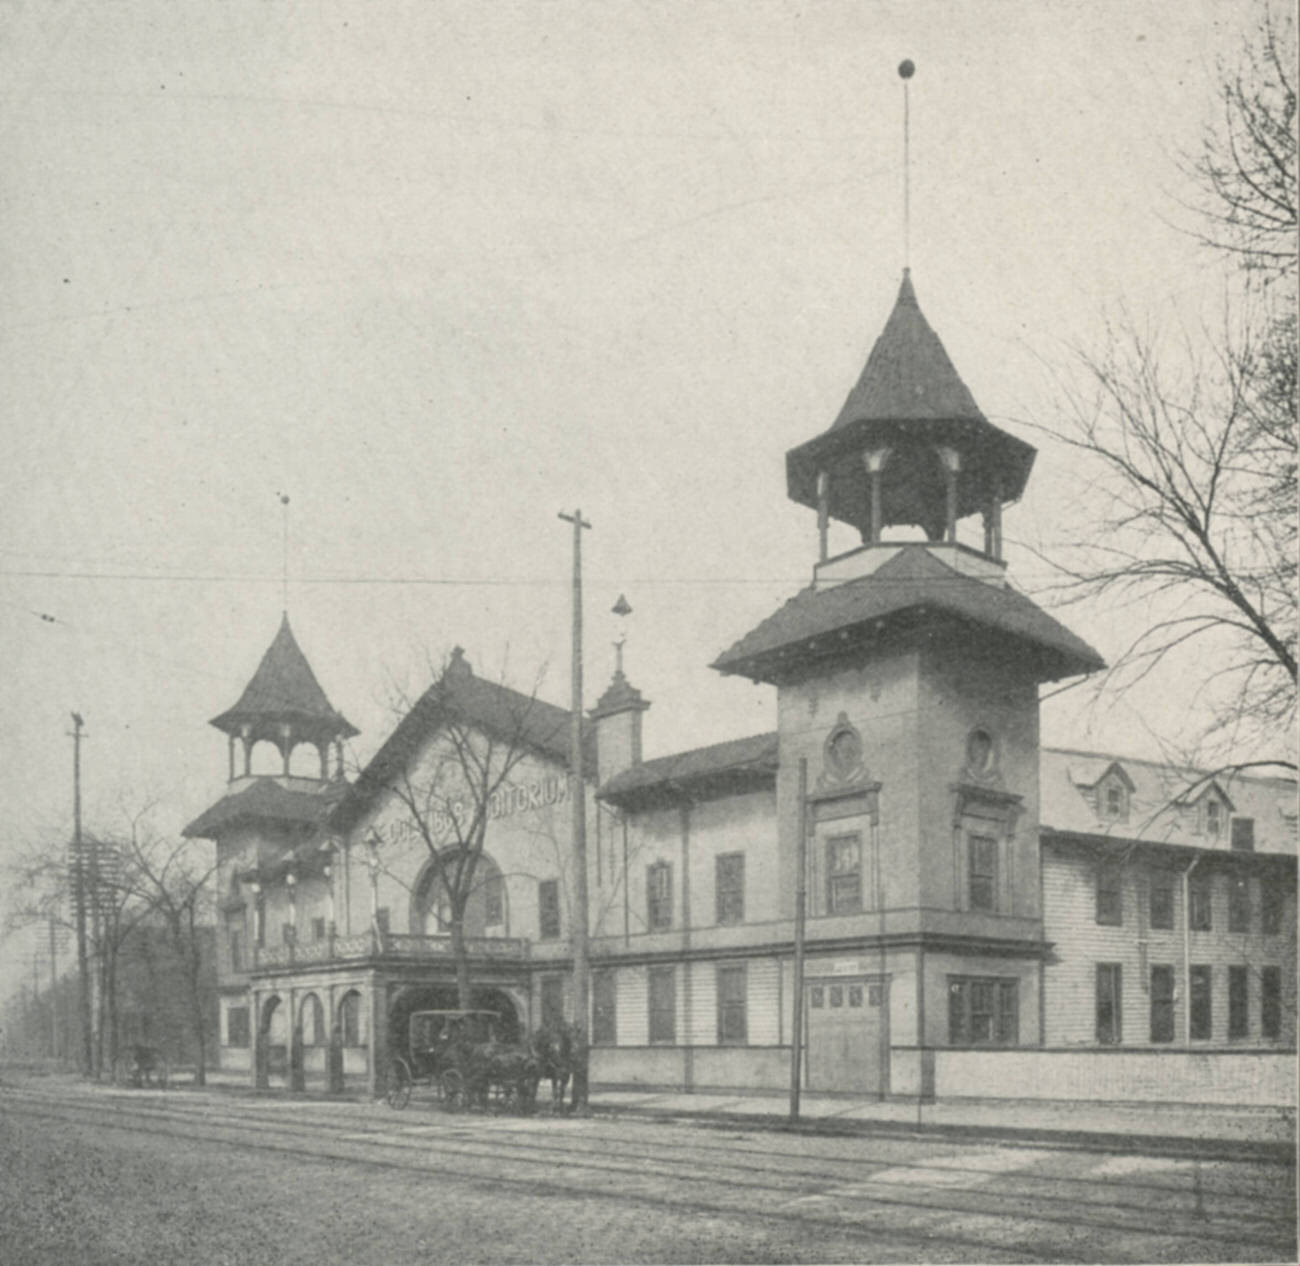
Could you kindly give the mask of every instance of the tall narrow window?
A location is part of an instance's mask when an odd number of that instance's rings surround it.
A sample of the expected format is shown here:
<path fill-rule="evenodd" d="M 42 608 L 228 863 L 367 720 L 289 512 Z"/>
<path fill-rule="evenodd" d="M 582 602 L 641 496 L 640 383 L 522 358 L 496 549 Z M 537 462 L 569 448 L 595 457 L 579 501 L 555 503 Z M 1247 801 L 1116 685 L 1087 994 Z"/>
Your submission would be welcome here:
<path fill-rule="evenodd" d="M 229 934 L 229 957 L 230 969 L 232 973 L 238 973 L 243 971 L 243 933 L 241 928 L 240 930 L 232 930 Z"/>
<path fill-rule="evenodd" d="M 1217 798 L 1210 796 L 1204 801 L 1204 819 L 1206 835 L 1212 839 L 1218 839 L 1222 833 L 1223 819 L 1223 806 Z"/>
<path fill-rule="evenodd" d="M 862 910 L 861 861 L 861 836 L 854 833 L 829 838 L 826 843 L 826 857 L 827 893 L 826 908 L 828 914 L 854 913 Z"/>
<path fill-rule="evenodd" d="M 672 924 L 672 866 L 666 862 L 657 862 L 647 868 L 647 921 L 649 928 L 653 930 L 670 928 Z"/>
<path fill-rule="evenodd" d="M 1234 965 L 1228 967 L 1228 1038 L 1246 1038 L 1249 1032 L 1248 970 L 1245 966 Z"/>
<path fill-rule="evenodd" d="M 1231 822 L 1231 846 L 1234 851 L 1253 851 L 1255 842 L 1254 835 L 1254 818 L 1234 817 Z"/>
<path fill-rule="evenodd" d="M 1174 1003 L 1175 984 L 1174 979 L 1174 968 L 1170 965 L 1156 965 L 1151 968 L 1150 995 L 1150 1039 L 1153 1043 L 1173 1041 L 1175 1024 Z"/>
<path fill-rule="evenodd" d="M 350 991 L 341 998 L 339 1006 L 339 1022 L 342 1044 L 348 1047 L 356 1047 L 362 1045 L 361 1004 L 361 995 L 355 991 Z"/>
<path fill-rule="evenodd" d="M 1104 862 L 1097 867 L 1096 923 L 1107 925 L 1121 925 L 1123 920 L 1121 869 L 1116 863 Z"/>
<path fill-rule="evenodd" d="M 1285 900 L 1284 890 L 1277 882 L 1266 879 L 1261 883 L 1261 932 L 1267 935 L 1275 935 L 1280 931 Z"/>
<path fill-rule="evenodd" d="M 997 869 L 997 841 L 990 837 L 973 835 L 969 837 L 968 850 L 969 855 L 968 896 L 969 908 L 973 910 L 996 911 Z"/>
<path fill-rule="evenodd" d="M 1251 919 L 1250 879 L 1246 876 L 1232 876 L 1229 881 L 1229 903 L 1228 916 L 1229 932 L 1249 932 Z"/>
<path fill-rule="evenodd" d="M 605 969 L 592 973 L 592 1040 L 595 1045 L 613 1046 L 617 1043 L 616 1020 L 617 1003 L 616 984 L 616 972 L 612 969 Z"/>
<path fill-rule="evenodd" d="M 745 1044 L 747 1040 L 746 971 L 744 965 L 719 966 L 717 973 L 718 1029 L 718 1044 L 723 1045 Z"/>
<path fill-rule="evenodd" d="M 648 1017 L 649 1039 L 651 1043 L 675 1043 L 675 971 L 672 966 L 650 967 L 648 975 Z"/>
<path fill-rule="evenodd" d="M 1188 915 L 1190 929 L 1197 931 L 1208 931 L 1212 929 L 1212 885 L 1209 875 L 1196 875 L 1189 880 L 1188 887 L 1189 910 Z"/>
<path fill-rule="evenodd" d="M 488 876 L 483 882 L 484 898 L 484 923 L 489 927 L 501 925 L 504 921 L 504 886 L 502 877 L 498 872 Z"/>
<path fill-rule="evenodd" d="M 738 924 L 744 922 L 744 855 L 741 851 L 716 856 L 715 866 L 716 922 L 721 925 Z"/>
<path fill-rule="evenodd" d="M 1281 1032 L 1281 970 L 1279 966 L 1271 965 L 1261 968 L 1261 1035 L 1267 1039 L 1278 1039 Z"/>
<path fill-rule="evenodd" d="M 249 1046 L 250 1040 L 249 1010 L 247 1006 L 230 1007 L 227 1013 L 227 1046 L 245 1048 Z"/>
<path fill-rule="evenodd" d="M 564 1022 L 564 979 L 560 976 L 543 976 L 540 981 L 540 1014 L 542 1028 L 556 1028 Z"/>
<path fill-rule="evenodd" d="M 1149 878 L 1149 923 L 1151 928 L 1157 930 L 1171 930 L 1174 925 L 1174 884 L 1172 876 L 1165 873 L 1155 872 Z"/>
<path fill-rule="evenodd" d="M 1190 1035 L 1192 1039 L 1207 1040 L 1212 1036 L 1212 984 L 1211 967 L 1207 965 L 1195 965 L 1190 968 Z"/>
<path fill-rule="evenodd" d="M 1118 1045 L 1122 1040 L 1122 1021 L 1121 964 L 1096 964 L 1096 1039 L 1099 1044 Z"/>
<path fill-rule="evenodd" d="M 539 882 L 538 890 L 539 908 L 539 939 L 559 939 L 561 933 L 561 924 L 558 879 L 547 879 Z"/>

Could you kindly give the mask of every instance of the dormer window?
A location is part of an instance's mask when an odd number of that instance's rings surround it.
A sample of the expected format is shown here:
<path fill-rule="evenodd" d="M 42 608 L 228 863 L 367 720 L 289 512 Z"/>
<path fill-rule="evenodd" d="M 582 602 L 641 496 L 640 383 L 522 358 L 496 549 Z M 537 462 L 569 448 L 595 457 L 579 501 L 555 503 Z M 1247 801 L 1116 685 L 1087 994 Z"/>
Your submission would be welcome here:
<path fill-rule="evenodd" d="M 1105 789 L 1105 816 L 1110 819 L 1121 819 L 1124 815 L 1124 803 L 1123 788 L 1117 784 L 1111 783 Z"/>
<path fill-rule="evenodd" d="M 1222 833 L 1223 825 L 1223 805 L 1218 799 L 1211 796 L 1206 798 L 1204 805 L 1204 832 L 1209 839 L 1218 839 Z"/>
<path fill-rule="evenodd" d="M 1129 819 L 1131 786 L 1119 767 L 1113 765 L 1097 785 L 1097 811 L 1099 819 L 1106 822 L 1125 822 Z"/>

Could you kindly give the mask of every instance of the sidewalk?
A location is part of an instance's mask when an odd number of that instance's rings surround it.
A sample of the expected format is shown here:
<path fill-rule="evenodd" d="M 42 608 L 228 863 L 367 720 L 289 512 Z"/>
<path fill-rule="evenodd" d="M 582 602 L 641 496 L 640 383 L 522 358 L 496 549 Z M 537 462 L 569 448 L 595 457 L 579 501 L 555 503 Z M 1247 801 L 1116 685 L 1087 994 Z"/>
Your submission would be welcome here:
<path fill-rule="evenodd" d="M 924 1133 L 1048 1140 L 1061 1145 L 1175 1150 L 1196 1144 L 1218 1144 L 1223 1152 L 1265 1152 L 1278 1156 L 1295 1154 L 1296 1110 L 1288 1107 L 977 1099 L 949 1099 L 919 1104 L 914 1100 L 879 1100 L 803 1092 L 798 1123 L 790 1121 L 788 1092 L 685 1092 L 670 1090 L 595 1087 L 590 1092 L 590 1106 L 596 1114 L 699 1121 L 715 1124 L 844 1133 Z M 247 1073 L 209 1071 L 209 1088 L 251 1091 Z M 365 1094 L 350 1087 L 347 1098 L 362 1098 Z M 264 1093 L 287 1094 L 281 1087 Z M 312 1097 L 325 1098 L 323 1092 L 312 1090 Z"/>

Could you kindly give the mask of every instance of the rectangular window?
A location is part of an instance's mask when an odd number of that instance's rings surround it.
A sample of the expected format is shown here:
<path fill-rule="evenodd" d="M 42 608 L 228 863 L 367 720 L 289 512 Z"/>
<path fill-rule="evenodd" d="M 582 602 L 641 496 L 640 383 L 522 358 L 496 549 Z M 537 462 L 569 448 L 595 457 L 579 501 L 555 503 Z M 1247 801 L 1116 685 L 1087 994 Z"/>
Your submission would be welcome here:
<path fill-rule="evenodd" d="M 720 925 L 738 924 L 744 922 L 744 854 L 739 852 L 716 855 L 715 867 L 716 922 Z"/>
<path fill-rule="evenodd" d="M 1223 815 L 1223 806 L 1217 798 L 1210 798 L 1205 801 L 1204 811 L 1205 829 L 1206 835 L 1212 839 L 1218 839 L 1222 833 Z"/>
<path fill-rule="evenodd" d="M 1175 987 L 1174 968 L 1169 965 L 1159 965 L 1151 967 L 1150 997 L 1150 1038 L 1152 1042 L 1172 1042 L 1174 1038 L 1174 997 Z"/>
<path fill-rule="evenodd" d="M 1096 964 L 1096 1039 L 1099 1044 L 1118 1045 L 1122 1040 L 1122 969 L 1120 964 Z"/>
<path fill-rule="evenodd" d="M 829 838 L 826 843 L 827 898 L 826 909 L 828 914 L 854 913 L 862 910 L 861 861 L 861 836 L 854 833 Z"/>
<path fill-rule="evenodd" d="M 313 917 L 312 922 L 312 930 L 313 940 L 318 941 L 326 940 L 326 919 L 323 917 Z"/>
<path fill-rule="evenodd" d="M 647 925 L 652 930 L 666 929 L 672 927 L 672 868 L 668 862 L 658 862 L 648 867 L 646 883 L 647 899 Z"/>
<path fill-rule="evenodd" d="M 498 926 L 504 923 L 504 896 L 502 875 L 492 874 L 484 882 L 484 920 L 486 927 Z"/>
<path fill-rule="evenodd" d="M 1284 889 L 1275 881 L 1270 882 L 1267 878 L 1261 884 L 1261 932 L 1267 935 L 1276 935 L 1280 932 L 1285 901 Z"/>
<path fill-rule="evenodd" d="M 377 909 L 375 915 L 375 919 L 379 932 L 383 935 L 387 935 L 390 930 L 390 911 L 389 907 L 383 906 Z"/>
<path fill-rule="evenodd" d="M 1230 1039 L 1247 1037 L 1249 1032 L 1248 969 L 1244 966 L 1228 966 L 1228 1035 Z"/>
<path fill-rule="evenodd" d="M 1229 932 L 1249 932 L 1251 920 L 1250 880 L 1245 876 L 1232 876 L 1229 881 L 1229 903 L 1228 916 Z"/>
<path fill-rule="evenodd" d="M 230 1007 L 227 1013 L 227 1046 L 245 1048 L 249 1046 L 250 1040 L 249 1010 L 247 1006 Z"/>
<path fill-rule="evenodd" d="M 649 1042 L 654 1043 L 675 1043 L 675 969 L 671 966 L 649 968 L 648 991 Z"/>
<path fill-rule="evenodd" d="M 1211 967 L 1207 965 L 1198 965 L 1190 967 L 1190 1035 L 1191 1039 L 1208 1040 L 1212 1035 L 1212 984 Z"/>
<path fill-rule="evenodd" d="M 1173 878 L 1169 875 L 1157 873 L 1150 876 L 1149 895 L 1149 924 L 1152 929 L 1169 930 L 1173 929 L 1175 903 Z"/>
<path fill-rule="evenodd" d="M 745 965 L 719 966 L 717 973 L 717 1003 L 718 1007 L 717 1028 L 719 1045 L 745 1044 L 747 1039 L 746 978 Z"/>
<path fill-rule="evenodd" d="M 564 1023 L 564 979 L 560 976 L 543 976 L 540 981 L 540 1010 L 541 1028 L 556 1028 Z"/>
<path fill-rule="evenodd" d="M 1212 882 L 1209 876 L 1193 876 L 1188 882 L 1189 906 L 1188 916 L 1190 929 L 1197 931 L 1208 931 L 1212 929 Z"/>
<path fill-rule="evenodd" d="M 296 936 L 296 930 L 293 924 L 287 922 L 282 924 L 282 942 L 287 945 L 293 944 Z"/>
<path fill-rule="evenodd" d="M 1121 926 L 1123 919 L 1121 873 L 1121 867 L 1112 863 L 1101 863 L 1097 871 L 1096 912 L 1095 918 L 1098 924 Z"/>
<path fill-rule="evenodd" d="M 1255 842 L 1254 837 L 1254 818 L 1234 817 L 1231 822 L 1231 848 L 1235 851 L 1254 851 Z"/>
<path fill-rule="evenodd" d="M 356 991 L 349 991 L 340 1002 L 340 1027 L 343 1046 L 356 1047 L 362 1045 L 362 1033 L 360 1007 L 361 997 Z"/>
<path fill-rule="evenodd" d="M 558 879 L 548 879 L 539 881 L 538 890 L 539 916 L 539 938 L 543 940 L 558 939 L 561 934 L 561 924 Z"/>
<path fill-rule="evenodd" d="M 1104 803 L 1106 818 L 1118 820 L 1124 816 L 1124 788 L 1115 782 L 1111 782 L 1106 785 Z"/>
<path fill-rule="evenodd" d="M 610 968 L 592 973 L 592 1040 L 594 1045 L 613 1046 L 617 1043 L 616 1020 L 616 972 Z"/>
<path fill-rule="evenodd" d="M 229 935 L 229 954 L 230 970 L 235 973 L 243 972 L 243 931 L 232 931 Z"/>
<path fill-rule="evenodd" d="M 1013 1046 L 1018 1044 L 1018 983 L 1015 979 L 999 978 L 977 978 L 949 976 L 949 1044 L 955 1046 Z"/>
<path fill-rule="evenodd" d="M 997 841 L 991 837 L 971 836 L 968 842 L 968 862 L 969 866 L 968 897 L 969 908 L 973 910 L 995 911 L 996 907 L 997 867 Z"/>
<path fill-rule="evenodd" d="M 1261 969 L 1261 1034 L 1265 1039 L 1278 1039 L 1281 1032 L 1281 969 L 1277 966 L 1266 966 Z"/>

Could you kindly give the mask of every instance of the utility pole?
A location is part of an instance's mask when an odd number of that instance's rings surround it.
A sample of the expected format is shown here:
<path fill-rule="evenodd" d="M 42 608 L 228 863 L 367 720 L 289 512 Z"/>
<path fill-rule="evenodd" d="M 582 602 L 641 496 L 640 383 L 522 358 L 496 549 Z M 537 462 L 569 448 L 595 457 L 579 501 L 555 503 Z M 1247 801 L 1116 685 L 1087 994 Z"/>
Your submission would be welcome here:
<path fill-rule="evenodd" d="M 583 769 L 582 604 L 581 583 L 581 532 L 593 526 L 584 520 L 579 509 L 571 515 L 561 512 L 558 517 L 573 525 L 573 560 L 572 687 L 570 741 L 570 795 L 572 834 L 572 861 L 574 877 L 572 931 L 574 1014 L 579 1050 L 573 1077 L 572 1104 L 575 1109 L 586 1108 L 588 1099 L 588 1027 L 589 1005 L 588 913 L 585 802 L 585 784 Z"/>
<path fill-rule="evenodd" d="M 78 1002 L 82 1033 L 82 1072 L 88 1076 L 94 1072 L 90 973 L 87 946 L 85 875 L 81 823 L 80 749 L 84 722 L 80 714 L 73 712 L 74 768 L 74 804 L 73 871 L 79 983 Z"/>
<path fill-rule="evenodd" d="M 798 836 L 796 846 L 795 938 L 793 963 L 791 1075 L 789 1115 L 791 1121 L 799 1121 L 802 1074 L 804 999 L 804 970 L 808 818 L 807 795 L 807 759 L 801 758 L 799 768 Z"/>
<path fill-rule="evenodd" d="M 48 917 L 50 972 L 51 1046 L 51 1056 L 56 1062 L 59 1057 L 59 1028 L 57 986 L 57 957 L 55 920 L 52 912 Z"/>

